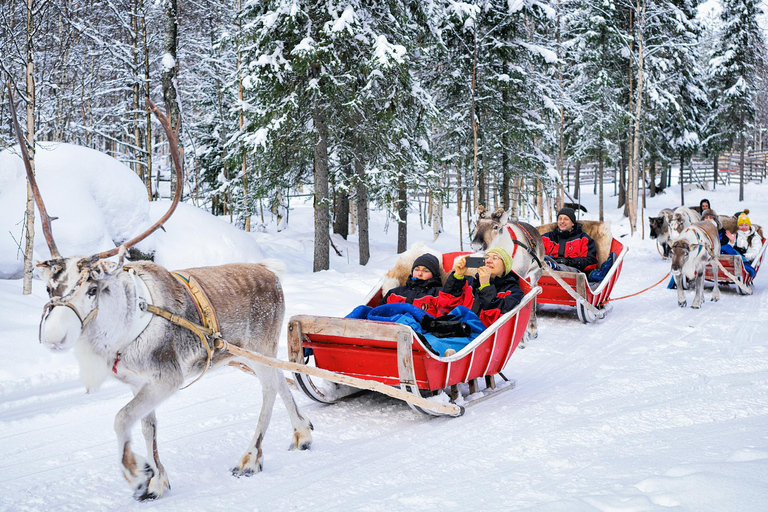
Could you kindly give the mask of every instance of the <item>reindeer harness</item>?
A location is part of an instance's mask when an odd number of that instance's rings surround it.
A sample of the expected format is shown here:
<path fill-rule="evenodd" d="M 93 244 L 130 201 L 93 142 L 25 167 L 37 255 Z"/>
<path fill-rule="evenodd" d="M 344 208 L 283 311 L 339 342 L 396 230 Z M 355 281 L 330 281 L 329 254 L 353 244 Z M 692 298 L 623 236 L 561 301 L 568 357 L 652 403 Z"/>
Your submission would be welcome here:
<path fill-rule="evenodd" d="M 133 277 L 136 288 L 137 308 L 143 313 L 139 315 L 144 323 L 142 327 L 137 326 L 135 321 L 131 334 L 133 339 L 137 338 L 148 324 L 153 315 L 159 316 L 178 326 L 188 329 L 199 338 L 207 354 L 205 366 L 202 373 L 193 381 L 184 388 L 189 387 L 200 379 L 210 367 L 214 349 L 215 340 L 220 338 L 219 325 L 213 308 L 209 299 L 196 279 L 187 273 L 177 271 L 171 273 L 182 285 L 194 304 L 203 325 L 196 324 L 180 316 L 152 304 L 148 288 L 142 279 L 137 276 L 135 270 L 127 266 L 123 268 Z M 118 352 L 114 361 L 112 368 L 113 373 L 117 374 L 117 365 L 120 359 L 120 352 Z"/>
<path fill-rule="evenodd" d="M 507 229 L 512 242 L 515 246 L 510 257 L 513 258 L 519 246 L 526 250 L 533 259 L 539 266 L 541 269 L 542 265 L 541 262 L 533 250 L 534 242 L 533 238 L 524 227 L 517 223 L 513 223 L 523 231 L 525 237 L 528 243 L 527 246 L 518 240 L 513 229 L 508 224 Z"/>

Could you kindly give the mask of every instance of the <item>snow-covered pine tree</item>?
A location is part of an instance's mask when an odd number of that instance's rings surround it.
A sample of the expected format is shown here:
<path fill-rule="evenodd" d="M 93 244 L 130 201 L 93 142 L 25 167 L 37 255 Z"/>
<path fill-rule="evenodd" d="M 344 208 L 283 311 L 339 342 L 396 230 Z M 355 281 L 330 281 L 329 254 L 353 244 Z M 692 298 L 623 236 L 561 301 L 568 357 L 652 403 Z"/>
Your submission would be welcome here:
<path fill-rule="evenodd" d="M 758 82 L 763 78 L 758 75 L 758 69 L 764 69 L 766 58 L 766 45 L 765 36 L 756 19 L 761 10 L 759 0 L 722 0 L 722 30 L 710 63 L 715 102 L 714 107 L 716 120 L 712 123 L 720 128 L 723 139 L 737 148 L 740 154 L 740 185 L 739 200 L 744 201 L 744 160 L 756 111 L 756 94 L 758 90 Z M 709 136 L 719 136 L 713 133 Z"/>
<path fill-rule="evenodd" d="M 490 184 L 501 190 L 501 205 L 510 205 L 510 178 L 527 176 L 536 179 L 549 176 L 545 171 L 552 165 L 543 147 L 552 141 L 551 133 L 547 131 L 545 117 L 555 112 L 546 76 L 547 63 L 555 61 L 555 53 L 547 48 L 536 28 L 550 21 L 553 11 L 538 2 L 515 2 L 480 0 L 466 3 L 444 2 L 436 4 L 435 33 L 439 34 L 443 56 L 439 74 L 429 82 L 440 111 L 442 123 L 433 133 L 433 149 L 444 163 L 461 173 L 465 190 L 467 212 L 471 213 L 477 202 L 491 207 Z"/>
<path fill-rule="evenodd" d="M 376 157 L 381 147 L 365 137 L 370 154 L 354 149 L 362 144 L 346 144 L 354 135 L 379 134 L 382 127 L 390 126 L 399 101 L 400 88 L 386 89 L 400 77 L 401 67 L 408 59 L 406 47 L 391 36 L 404 21 L 396 10 L 400 3 L 354 1 L 343 5 L 331 6 L 309 1 L 273 0 L 244 6 L 244 33 L 248 46 L 243 53 L 245 66 L 251 73 L 244 78 L 244 107 L 250 124 L 237 139 L 258 151 L 258 164 L 293 183 L 300 183 L 311 172 L 315 206 L 315 242 L 314 271 L 329 268 L 329 175 L 351 159 L 339 157 L 343 150 L 357 156 Z M 398 141 L 390 132 L 387 142 Z"/>
<path fill-rule="evenodd" d="M 627 126 L 627 114 L 624 97 L 625 85 L 627 81 L 626 66 L 629 44 L 629 37 L 625 30 L 623 14 L 618 12 L 615 3 L 609 0 L 574 0 L 566 18 L 568 30 L 567 44 L 570 49 L 567 56 L 572 69 L 573 79 L 568 86 L 569 96 L 574 104 L 573 111 L 569 113 L 566 132 L 573 143 L 571 152 L 575 159 L 592 159 L 596 162 L 599 182 L 599 219 L 603 221 L 604 209 L 603 205 L 602 178 L 606 161 L 619 159 L 619 148 L 616 142 Z"/>
<path fill-rule="evenodd" d="M 645 28 L 646 50 L 645 60 L 646 72 L 647 105 L 642 122 L 647 151 L 654 166 L 657 161 L 665 162 L 680 161 L 681 169 L 699 148 L 703 135 L 703 126 L 709 105 L 702 71 L 699 65 L 697 50 L 701 32 L 701 28 L 696 16 L 696 7 L 691 0 L 648 1 L 648 21 Z M 655 186 L 650 189 L 655 193 Z"/>

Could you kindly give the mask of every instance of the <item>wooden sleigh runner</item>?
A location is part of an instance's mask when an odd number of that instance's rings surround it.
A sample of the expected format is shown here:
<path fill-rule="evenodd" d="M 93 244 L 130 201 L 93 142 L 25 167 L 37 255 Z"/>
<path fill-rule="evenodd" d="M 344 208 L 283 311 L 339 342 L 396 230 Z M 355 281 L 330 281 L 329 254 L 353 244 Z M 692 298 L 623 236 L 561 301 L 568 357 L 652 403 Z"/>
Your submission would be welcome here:
<path fill-rule="evenodd" d="M 515 383 L 501 373 L 525 334 L 535 297 L 542 290 L 520 280 L 525 296 L 516 308 L 502 316 L 469 344 L 453 355 L 442 357 L 430 350 L 409 326 L 393 323 L 354 319 L 297 315 L 290 319 L 288 329 L 288 346 L 290 361 L 356 380 L 351 386 L 337 379 L 333 383 L 306 372 L 294 373 L 297 385 L 309 398 L 324 403 L 333 403 L 360 391 L 360 381 L 373 383 L 363 388 L 382 392 L 406 401 L 413 409 L 426 414 L 460 416 L 464 409 L 514 387 Z M 364 301 L 367 306 L 378 306 L 382 297 L 381 281 Z M 443 256 L 443 267 L 451 269 L 455 258 L 468 253 L 451 253 Z M 465 384 L 469 394 L 462 396 L 460 384 Z M 306 349 L 311 349 L 311 355 L 305 357 Z"/>
<path fill-rule="evenodd" d="M 604 279 L 598 283 L 589 283 L 585 273 L 577 272 L 565 272 L 555 271 L 545 268 L 544 273 L 537 283 L 543 290 L 536 300 L 538 304 L 546 304 L 570 306 L 576 307 L 577 316 L 583 323 L 592 323 L 603 318 L 610 309 L 607 306 L 614 286 L 620 275 L 624 259 L 628 249 L 611 235 L 609 225 L 603 222 L 595 221 L 582 221 L 582 230 L 595 240 L 598 256 L 598 269 L 607 260 L 611 253 L 615 253 L 616 257 Z M 543 234 L 553 230 L 556 224 L 552 223 L 537 227 L 538 231 Z"/>
<path fill-rule="evenodd" d="M 766 238 L 762 238 L 762 246 L 760 250 L 751 265 L 755 270 L 755 275 L 751 276 L 746 270 L 741 255 L 731 255 L 721 254 L 718 259 L 718 270 L 717 272 L 718 284 L 723 285 L 735 284 L 739 294 L 744 295 L 752 295 L 754 288 L 753 282 L 765 257 L 766 251 Z M 714 282 L 713 271 L 708 264 L 705 275 L 705 281 Z"/>

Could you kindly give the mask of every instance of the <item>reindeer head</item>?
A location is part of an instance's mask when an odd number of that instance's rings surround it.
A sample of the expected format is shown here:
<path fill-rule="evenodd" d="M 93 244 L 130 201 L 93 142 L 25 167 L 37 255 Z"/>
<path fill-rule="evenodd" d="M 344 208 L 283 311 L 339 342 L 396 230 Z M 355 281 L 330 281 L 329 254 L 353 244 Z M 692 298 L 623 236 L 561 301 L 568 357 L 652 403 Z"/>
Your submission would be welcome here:
<path fill-rule="evenodd" d="M 476 213 L 477 217 L 471 243 L 472 251 L 483 252 L 489 248 L 495 246 L 499 235 L 502 233 L 503 226 L 507 223 L 508 217 L 508 213 L 502 209 L 498 209 L 492 213 L 487 212 L 483 206 L 479 206 Z"/>
<path fill-rule="evenodd" d="M 658 217 L 649 217 L 650 233 L 650 238 L 654 239 L 665 233 L 665 217 L 660 216 Z"/>
<path fill-rule="evenodd" d="M 671 269 L 670 273 L 673 275 L 679 275 L 687 262 L 690 253 L 693 248 L 686 239 L 678 239 L 671 245 Z"/>
<path fill-rule="evenodd" d="M 681 234 L 686 227 L 686 218 L 682 213 L 678 212 L 674 213 L 669 223 L 669 230 L 670 238 L 675 239 Z"/>
<path fill-rule="evenodd" d="M 108 293 L 108 284 L 122 268 L 121 264 L 93 256 L 89 258 L 72 257 L 68 258 L 56 258 L 37 264 L 37 272 L 46 283 L 46 287 L 50 300 L 45 306 L 40 327 L 40 341 L 52 350 L 64 350 L 72 347 L 82 332 L 98 313 L 98 302 L 100 293 Z"/>
<path fill-rule="evenodd" d="M 119 247 L 88 257 L 62 257 L 57 248 L 51 231 L 51 220 L 56 220 L 48 215 L 33 173 L 26 146 L 16 114 L 12 88 L 8 82 L 12 119 L 27 172 L 27 177 L 41 215 L 44 234 L 52 256 L 50 260 L 37 264 L 38 273 L 45 281 L 50 300 L 44 308 L 40 329 L 40 341 L 53 349 L 66 349 L 71 347 L 98 312 L 99 294 L 108 292 L 109 283 L 122 269 L 122 261 L 126 250 L 148 236 L 162 225 L 174 211 L 181 197 L 183 174 L 177 138 L 168 120 L 152 102 L 147 100 L 148 105 L 160 122 L 166 133 L 178 183 L 172 204 L 166 214 L 147 230 Z M 106 259 L 119 254 L 118 263 Z"/>

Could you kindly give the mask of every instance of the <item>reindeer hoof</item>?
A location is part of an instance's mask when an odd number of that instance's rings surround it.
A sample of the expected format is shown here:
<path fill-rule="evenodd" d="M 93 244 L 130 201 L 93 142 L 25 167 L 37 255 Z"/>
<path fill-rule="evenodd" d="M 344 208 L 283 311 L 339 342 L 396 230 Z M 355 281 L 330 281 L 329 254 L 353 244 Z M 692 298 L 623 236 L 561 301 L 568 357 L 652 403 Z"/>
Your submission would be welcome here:
<path fill-rule="evenodd" d="M 236 477 L 249 477 L 262 471 L 263 465 L 263 455 L 255 458 L 250 454 L 246 454 L 241 459 L 239 464 L 231 469 L 231 474 Z"/>
<path fill-rule="evenodd" d="M 251 477 L 262 470 L 261 464 L 256 468 L 250 468 L 252 467 L 243 468 L 235 467 L 231 469 L 232 475 L 238 478 L 241 477 Z"/>
<path fill-rule="evenodd" d="M 692 309 L 699 309 L 701 308 L 701 304 L 692 304 Z"/>
<path fill-rule="evenodd" d="M 679 307 L 684 308 L 687 306 L 687 301 L 681 301 L 683 302 L 678 302 Z"/>
<path fill-rule="evenodd" d="M 154 470 L 150 467 L 148 463 L 145 463 L 140 473 L 145 477 L 135 485 L 133 497 L 138 501 L 145 501 L 157 499 L 161 496 L 150 490 L 149 491 L 150 482 L 154 476 Z"/>
<path fill-rule="evenodd" d="M 289 447 L 289 450 L 306 450 L 310 449 L 312 441 L 311 431 L 313 428 L 310 421 L 309 429 L 304 432 L 298 430 L 294 430 L 293 436 L 293 440 Z"/>

